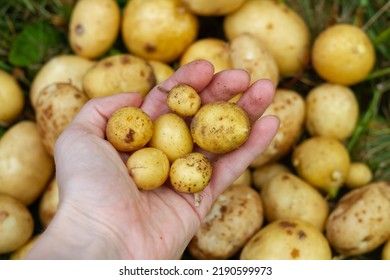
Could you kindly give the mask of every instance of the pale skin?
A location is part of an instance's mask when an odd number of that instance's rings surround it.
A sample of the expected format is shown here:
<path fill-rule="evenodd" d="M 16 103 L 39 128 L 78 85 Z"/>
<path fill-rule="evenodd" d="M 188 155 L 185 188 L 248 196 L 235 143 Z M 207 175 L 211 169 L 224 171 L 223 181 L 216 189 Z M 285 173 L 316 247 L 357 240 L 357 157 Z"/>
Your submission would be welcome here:
<path fill-rule="evenodd" d="M 200 60 L 188 64 L 182 67 L 170 78 L 154 88 L 143 100 L 138 93 L 122 93 L 107 97 L 90 100 L 61 135 L 55 146 L 56 177 L 60 191 L 60 203 L 55 217 L 27 255 L 27 259 L 179 259 L 218 195 L 228 187 L 268 145 L 276 133 L 279 126 L 279 119 L 274 116 L 261 116 L 274 98 L 274 85 L 268 80 L 257 81 L 250 86 L 250 79 L 248 73 L 242 70 L 229 70 L 214 74 L 212 65 L 205 61 Z M 250 136 L 245 144 L 228 154 L 220 155 L 205 153 L 213 163 L 213 173 L 210 183 L 200 194 L 201 202 L 197 206 L 194 200 L 194 195 L 176 192 L 167 184 L 151 191 L 140 191 L 129 175 L 124 162 L 128 155 L 118 153 L 105 138 L 105 128 L 108 119 L 115 110 L 125 106 L 136 106 L 141 108 L 154 120 L 161 114 L 169 111 L 165 101 L 167 96 L 166 91 L 180 83 L 188 84 L 199 92 L 203 103 L 208 103 L 215 100 L 228 100 L 238 93 L 245 93 L 237 103 L 247 111 L 253 124 Z"/>

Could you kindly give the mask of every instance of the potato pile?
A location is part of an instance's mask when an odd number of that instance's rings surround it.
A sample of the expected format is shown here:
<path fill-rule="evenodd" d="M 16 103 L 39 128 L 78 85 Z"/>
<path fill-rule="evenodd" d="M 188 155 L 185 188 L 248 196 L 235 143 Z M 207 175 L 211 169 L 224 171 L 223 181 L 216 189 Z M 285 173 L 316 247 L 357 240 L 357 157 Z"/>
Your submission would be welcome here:
<path fill-rule="evenodd" d="M 58 187 L 54 172 L 53 147 L 57 138 L 89 99 L 125 92 L 139 92 L 144 98 L 151 89 L 172 75 L 177 68 L 196 59 L 204 59 L 213 63 L 215 73 L 230 69 L 245 69 L 252 83 L 260 79 L 270 79 L 275 85 L 275 99 L 263 115 L 278 115 L 281 125 L 275 137 L 265 151 L 255 159 L 240 177 L 219 196 L 187 248 L 182 258 L 210 259 L 350 259 L 370 257 L 390 259 L 390 182 L 377 181 L 368 165 L 363 162 L 355 162 L 347 148 L 348 141 L 356 130 L 362 112 L 353 86 L 363 82 L 377 63 L 373 43 L 363 29 L 348 23 L 334 23 L 313 38 L 308 25 L 299 13 L 280 1 L 262 0 L 219 1 L 167 0 L 130 0 L 121 6 L 117 0 L 79 0 L 74 5 L 68 25 L 68 42 L 71 52 L 51 57 L 39 70 L 27 91 L 28 97 L 25 103 L 22 87 L 10 73 L 0 70 L 0 124 L 7 129 L 0 139 L 0 233 L 0 253 L 12 259 L 20 259 L 49 224 L 58 207 Z M 178 192 L 197 193 L 207 186 L 212 173 L 212 165 L 202 153 L 196 152 L 195 145 L 211 153 L 224 154 L 246 142 L 251 128 L 248 116 L 234 101 L 202 104 L 198 93 L 187 85 L 180 84 L 167 91 L 167 101 L 170 111 L 153 120 L 139 108 L 125 107 L 116 111 L 107 123 L 106 138 L 118 151 L 130 154 L 125 166 L 141 191 L 148 191 L 160 187 L 168 180 Z M 292 86 L 290 82 L 305 75 L 306 71 L 314 71 L 317 79 L 301 88 Z M 205 36 L 203 22 L 216 17 L 219 24 L 219 33 L 208 28 Z M 31 106 L 35 117 L 26 120 L 21 117 L 26 106 Z M 220 134 L 213 133 L 217 126 Z"/>

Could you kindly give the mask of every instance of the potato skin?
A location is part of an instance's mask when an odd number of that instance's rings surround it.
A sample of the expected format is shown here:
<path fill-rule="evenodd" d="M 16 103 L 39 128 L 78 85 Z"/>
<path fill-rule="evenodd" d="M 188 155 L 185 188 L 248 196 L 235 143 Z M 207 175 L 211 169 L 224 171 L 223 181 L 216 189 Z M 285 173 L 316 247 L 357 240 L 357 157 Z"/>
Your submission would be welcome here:
<path fill-rule="evenodd" d="M 127 152 L 134 151 L 141 148 L 147 144 L 153 134 L 153 122 L 147 114 L 139 108 L 130 106 L 117 109 L 108 120 L 106 128 L 106 135 L 107 139 L 118 151 Z"/>
<path fill-rule="evenodd" d="M 16 80 L 12 75 L 5 71 L 0 69 L 0 85 L 1 83 L 0 92 L 0 122 L 11 122 L 15 120 L 21 114 L 25 104 L 24 98 L 23 91 L 21 87 Z"/>
<path fill-rule="evenodd" d="M 285 172 L 289 172 L 291 171 L 288 166 L 278 162 L 273 162 L 258 167 L 253 169 L 252 168 L 251 176 L 251 180 L 253 184 L 253 187 L 259 191 L 275 176 L 281 173 Z"/>
<path fill-rule="evenodd" d="M 47 228 L 57 211 L 59 202 L 59 189 L 57 181 L 55 177 L 49 182 L 49 183 L 45 190 L 43 192 L 40 198 L 38 208 L 38 215 L 40 223 L 41 224 L 43 228 Z"/>
<path fill-rule="evenodd" d="M 368 184 L 372 181 L 373 177 L 372 171 L 371 170 L 367 164 L 363 162 L 351 162 L 351 164 L 345 181 L 345 185 L 349 188 L 353 189 L 362 187 Z"/>
<path fill-rule="evenodd" d="M 184 84 L 178 84 L 171 89 L 168 94 L 167 100 L 167 104 L 171 111 L 177 114 L 182 117 L 189 117 L 195 115 L 201 106 L 201 99 L 195 89 L 188 85 Z"/>
<path fill-rule="evenodd" d="M 197 232 L 189 244 L 188 249 L 191 255 L 197 259 L 228 259 L 238 252 L 250 238 L 254 234 L 260 229 L 263 224 L 263 207 L 260 194 L 247 185 L 244 184 L 240 185 L 232 185 L 219 195 L 200 226 Z"/>
<path fill-rule="evenodd" d="M 249 137 L 251 126 L 249 118 L 246 112 L 240 107 L 234 103 L 223 101 L 216 101 L 202 106 L 192 119 L 190 127 L 191 133 L 195 143 L 204 150 L 219 154 L 226 153 L 235 149 L 242 145 Z"/>
<path fill-rule="evenodd" d="M 382 260 L 390 260 L 390 237 L 385 243 L 383 247 L 381 256 Z"/>
<path fill-rule="evenodd" d="M 207 0 L 182 0 L 191 12 L 197 15 L 206 16 L 222 16 L 233 12 L 237 10 L 246 0 L 215 0 L 211 1 Z"/>

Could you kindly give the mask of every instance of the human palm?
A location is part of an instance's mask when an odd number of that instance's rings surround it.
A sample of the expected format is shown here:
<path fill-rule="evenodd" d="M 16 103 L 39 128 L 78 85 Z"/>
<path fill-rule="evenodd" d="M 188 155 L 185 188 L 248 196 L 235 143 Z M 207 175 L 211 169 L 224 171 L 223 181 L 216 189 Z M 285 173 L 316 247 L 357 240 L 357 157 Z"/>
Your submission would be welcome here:
<path fill-rule="evenodd" d="M 218 195 L 232 183 L 247 167 L 254 158 L 263 151 L 275 135 L 279 123 L 276 117 L 269 116 L 258 119 L 272 101 L 274 90 L 273 85 L 268 81 L 258 81 L 249 87 L 250 76 L 243 70 L 229 70 L 213 75 L 213 68 L 207 61 L 196 61 L 182 67 L 171 78 L 154 88 L 143 100 L 139 94 L 118 94 L 108 97 L 90 100 L 60 137 L 56 144 L 55 155 L 57 172 L 56 176 L 60 189 L 60 202 L 57 214 L 42 237 L 30 253 L 31 258 L 146 259 L 172 259 L 179 258 Z M 140 191 L 130 176 L 124 162 L 129 155 L 122 153 L 118 153 L 105 138 L 105 128 L 108 119 L 115 110 L 125 106 L 139 106 L 154 120 L 160 115 L 169 111 L 165 103 L 167 91 L 180 82 L 194 87 L 200 94 L 204 104 L 217 100 L 228 100 L 238 93 L 244 93 L 238 104 L 246 110 L 253 124 L 250 137 L 243 146 L 225 155 L 206 154 L 213 164 L 213 173 L 210 183 L 200 194 L 200 204 L 196 205 L 193 194 L 180 193 L 171 188 L 168 184 L 150 191 Z M 58 248 L 47 247 L 59 238 L 64 244 L 58 243 Z"/>

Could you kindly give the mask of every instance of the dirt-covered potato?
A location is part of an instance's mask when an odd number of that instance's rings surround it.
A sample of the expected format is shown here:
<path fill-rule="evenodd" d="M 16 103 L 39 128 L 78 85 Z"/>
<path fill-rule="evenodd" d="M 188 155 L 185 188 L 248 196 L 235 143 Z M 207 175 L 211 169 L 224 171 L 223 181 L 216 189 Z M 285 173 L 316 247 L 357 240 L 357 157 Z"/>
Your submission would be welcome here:
<path fill-rule="evenodd" d="M 288 6 L 279 2 L 266 0 L 262 1 L 256 0 L 247 0 L 239 9 L 225 16 L 223 26 L 225 34 L 229 41 L 240 34 L 245 33 L 253 34 L 259 37 L 265 45 L 272 53 L 278 65 L 280 76 L 286 76 L 291 75 L 301 70 L 306 64 L 310 56 L 310 34 L 308 26 L 300 15 Z"/>
<path fill-rule="evenodd" d="M 251 83 L 252 83 L 260 79 L 268 79 L 272 81 L 276 87 L 279 82 L 279 69 L 276 61 L 273 55 L 259 38 L 252 34 L 248 33 L 244 33 L 238 35 L 230 41 L 230 55 L 233 67 L 236 69 L 243 69 L 247 71 L 251 78 Z"/>
<path fill-rule="evenodd" d="M 137 185 L 138 189 L 145 190 L 151 190 L 161 186 L 167 179 L 169 175 L 170 167 L 170 163 L 167 156 L 160 150 L 155 148 L 150 147 L 146 147 L 138 150 L 131 154 L 126 163 L 126 166 L 129 171 L 130 176 L 132 177 L 134 181 Z"/>
<path fill-rule="evenodd" d="M 193 118 L 190 127 L 192 136 L 195 143 L 204 150 L 216 153 L 226 153 L 235 149 L 242 145 L 248 138 L 251 130 L 251 124 L 247 113 L 240 107 L 234 103 L 225 101 L 216 101 L 202 106 Z"/>
<path fill-rule="evenodd" d="M 223 16 L 233 12 L 237 10 L 246 0 L 215 0 L 211 1 L 207 0 L 181 0 L 191 12 L 197 15 L 204 16 Z"/>
<path fill-rule="evenodd" d="M 381 259 L 384 260 L 390 260 L 390 238 L 389 238 L 384 245 L 382 250 Z"/>
<path fill-rule="evenodd" d="M 354 131 L 358 121 L 359 115 L 359 104 L 353 91 L 348 87 L 340 85 L 327 83 L 323 83 L 311 89 L 306 98 L 306 128 L 310 135 L 315 136 L 317 135 L 331 137 L 341 140 L 349 138 Z"/>
<path fill-rule="evenodd" d="M 330 245 L 323 234 L 315 227 L 311 224 L 298 219 L 281 219 L 268 224 L 257 232 L 245 245 L 240 255 L 240 259 L 245 260 L 330 260 L 332 256 Z"/>
<path fill-rule="evenodd" d="M 33 218 L 28 208 L 22 203 L 18 200 L 8 195 L 4 194 L 0 194 L 0 254 L 9 253 L 14 251 L 18 249 L 22 246 L 29 240 L 33 233 L 34 225 Z"/>
<path fill-rule="evenodd" d="M 189 193 L 195 193 L 199 192 L 205 188 L 208 184 L 211 178 L 212 172 L 212 166 L 209 160 L 203 154 L 196 152 L 192 152 L 176 159 L 172 164 L 170 169 L 169 176 L 172 187 L 176 190 L 180 192 Z"/>
<path fill-rule="evenodd" d="M 274 99 L 263 115 L 276 115 L 280 120 L 280 126 L 277 133 L 265 151 L 261 154 L 251 163 L 251 167 L 255 168 L 265 164 L 275 162 L 287 154 L 297 142 L 304 128 L 305 114 L 305 102 L 302 96 L 297 92 L 292 90 L 282 89 L 276 89 Z"/>
<path fill-rule="evenodd" d="M 188 249 L 191 255 L 197 259 L 228 259 L 238 252 L 250 238 L 254 234 L 260 229 L 263 224 L 263 208 L 261 199 L 259 193 L 247 185 L 232 185 L 218 196 L 211 209 L 206 216 L 197 232 L 189 244 Z"/>
<path fill-rule="evenodd" d="M 83 91 L 83 78 L 85 74 L 96 62 L 90 60 L 76 55 L 59 55 L 52 58 L 45 64 L 41 67 L 37 74 L 34 78 L 32 84 L 30 88 L 30 100 L 33 107 L 35 107 L 39 94 L 43 88 L 53 83 L 59 82 L 68 83 L 72 84 L 80 90 Z"/>
<path fill-rule="evenodd" d="M 150 91 L 155 84 L 155 78 L 153 69 L 145 59 L 129 54 L 119 54 L 103 58 L 83 76 L 83 85 L 84 91 L 89 98 L 108 96 L 123 92 L 137 92 L 144 96 Z"/>
<path fill-rule="evenodd" d="M 18 249 L 10 254 L 9 260 L 24 260 L 27 254 L 30 250 L 41 235 L 42 234 L 36 234 L 36 235 L 32 237 L 23 245 Z"/>
<path fill-rule="evenodd" d="M 17 199 L 26 205 L 30 205 L 40 196 L 53 174 L 54 168 L 54 160 L 47 152 L 43 145 L 37 124 L 33 121 L 25 120 L 15 124 L 7 130 L 0 140 L 0 193 L 7 194 Z"/>
<path fill-rule="evenodd" d="M 69 26 L 69 41 L 71 49 L 79 56 L 89 58 L 97 58 L 99 57 L 109 50 L 117 38 L 119 31 L 121 16 L 120 8 L 116 0 L 79 0 L 76 3 L 72 11 Z"/>
<path fill-rule="evenodd" d="M 344 183 L 347 177 L 349 170 L 351 161 L 347 148 L 338 140 L 333 138 L 320 136 L 315 136 L 307 139 L 300 143 L 294 148 L 292 156 L 292 163 L 299 176 L 312 185 L 328 193 L 332 197 L 337 194 L 338 190 Z"/>
<path fill-rule="evenodd" d="M 349 256 L 355 256 L 370 252 L 380 246 L 390 238 L 390 183 L 386 182 L 373 182 L 361 188 L 350 191 L 341 198 L 335 208 L 330 214 L 326 226 L 326 237 L 333 248 L 344 257 Z"/>
<path fill-rule="evenodd" d="M 154 60 L 148 60 L 149 65 L 152 67 L 156 82 L 155 80 L 156 85 L 161 83 L 167 79 L 172 75 L 173 75 L 175 71 L 173 67 L 166 63 L 160 61 Z"/>
<path fill-rule="evenodd" d="M 106 135 L 107 139 L 118 151 L 127 152 L 134 151 L 141 148 L 147 144 L 153 134 L 153 122 L 147 114 L 139 108 L 130 106 L 117 109 L 109 119 L 106 126 Z"/>
<path fill-rule="evenodd" d="M 154 127 L 154 131 L 149 143 L 149 146 L 159 149 L 165 153 L 171 163 L 178 158 L 192 152 L 193 148 L 193 140 L 191 135 L 190 130 L 187 125 L 183 118 L 173 113 L 167 113 L 159 116 L 153 123 Z"/>
<path fill-rule="evenodd" d="M 263 200 L 265 215 L 268 222 L 272 222 L 279 219 L 292 218 L 303 220 L 313 225 L 322 232 L 329 212 L 329 207 L 327 202 L 321 193 L 315 188 L 297 176 L 289 172 L 283 172 L 273 177 L 267 184 L 263 186 L 260 193 Z"/>
<path fill-rule="evenodd" d="M 133 0 L 128 2 L 123 12 L 123 17 L 121 30 L 123 40 L 129 52 L 146 59 L 158 60 L 163 62 L 170 63 L 178 59 L 187 47 L 197 38 L 199 25 L 197 17 L 186 9 L 180 0 Z"/>
<path fill-rule="evenodd" d="M 374 47 L 367 34 L 360 28 L 351 24 L 342 23 L 331 26 L 320 33 L 313 43 L 312 54 L 312 63 L 315 70 L 322 78 L 329 82 L 349 86 L 360 82 L 370 73 L 374 66 L 376 60 Z"/>
<path fill-rule="evenodd" d="M 201 106 L 201 99 L 199 95 L 195 89 L 190 86 L 186 84 L 178 84 L 171 89 L 168 94 L 166 102 L 170 110 L 178 115 L 184 117 L 194 116 Z"/>
<path fill-rule="evenodd" d="M 57 139 L 63 131 L 70 123 L 88 100 L 88 97 L 81 91 L 74 86 L 68 83 L 55 83 L 47 86 L 40 92 L 35 109 L 36 120 L 43 143 L 47 151 L 50 155 L 54 156 L 54 146 Z"/>
<path fill-rule="evenodd" d="M 47 228 L 47 227 L 52 220 L 57 211 L 59 203 L 59 189 L 57 181 L 55 177 L 54 177 L 43 192 L 40 198 L 38 206 L 38 215 L 40 223 L 43 228 Z"/>
<path fill-rule="evenodd" d="M 0 122 L 8 123 L 14 121 L 22 112 L 25 103 L 24 98 L 23 91 L 21 87 L 17 81 L 12 75 L 5 71 L 0 69 Z"/>
<path fill-rule="evenodd" d="M 279 162 L 272 162 L 252 169 L 251 175 L 251 179 L 253 183 L 253 187 L 259 191 L 275 176 L 283 172 L 290 172 L 290 169 L 286 165 Z"/>
<path fill-rule="evenodd" d="M 195 60 L 202 59 L 206 60 L 213 64 L 215 73 L 233 68 L 232 62 L 230 56 L 230 49 L 227 41 L 219 38 L 209 37 L 196 40 L 184 51 L 180 58 L 179 65 L 182 66 L 190 62 Z"/>
<path fill-rule="evenodd" d="M 349 188 L 354 189 L 352 188 L 357 188 L 362 187 L 368 184 L 372 181 L 373 177 L 373 176 L 372 172 L 370 168 L 366 163 L 362 162 L 351 162 L 349 170 L 345 181 L 345 185 Z"/>

